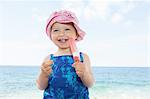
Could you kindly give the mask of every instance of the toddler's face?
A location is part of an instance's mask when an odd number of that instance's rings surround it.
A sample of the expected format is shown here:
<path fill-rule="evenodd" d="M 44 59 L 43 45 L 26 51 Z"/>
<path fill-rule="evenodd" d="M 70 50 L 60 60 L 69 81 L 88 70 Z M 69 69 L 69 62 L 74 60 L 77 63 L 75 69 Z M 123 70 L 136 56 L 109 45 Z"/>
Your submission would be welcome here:
<path fill-rule="evenodd" d="M 51 37 L 53 42 L 60 48 L 68 48 L 69 46 L 69 38 L 73 38 L 76 39 L 77 38 L 77 34 L 75 29 L 73 25 L 74 24 L 69 23 L 65 24 L 58 23 L 54 23 L 51 29 Z"/>

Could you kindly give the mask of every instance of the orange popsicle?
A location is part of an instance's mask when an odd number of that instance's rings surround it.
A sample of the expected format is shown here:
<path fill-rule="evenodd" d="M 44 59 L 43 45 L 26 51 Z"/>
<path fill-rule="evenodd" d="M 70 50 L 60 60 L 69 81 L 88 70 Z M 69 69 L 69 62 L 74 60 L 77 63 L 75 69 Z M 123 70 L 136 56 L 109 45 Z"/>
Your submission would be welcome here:
<path fill-rule="evenodd" d="M 75 43 L 75 40 L 72 38 L 70 38 L 69 41 L 69 43 L 72 55 L 73 55 L 73 58 L 75 62 L 79 62 L 80 61 L 80 57 L 77 47 Z"/>

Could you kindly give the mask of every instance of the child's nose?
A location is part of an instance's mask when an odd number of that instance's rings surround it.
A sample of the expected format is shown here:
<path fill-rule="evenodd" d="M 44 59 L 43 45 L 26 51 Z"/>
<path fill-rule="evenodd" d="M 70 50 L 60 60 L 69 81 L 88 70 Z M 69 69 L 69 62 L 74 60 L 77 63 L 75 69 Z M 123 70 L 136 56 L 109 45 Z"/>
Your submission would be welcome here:
<path fill-rule="evenodd" d="M 62 30 L 60 33 L 60 35 L 65 35 L 66 34 L 65 31 Z"/>

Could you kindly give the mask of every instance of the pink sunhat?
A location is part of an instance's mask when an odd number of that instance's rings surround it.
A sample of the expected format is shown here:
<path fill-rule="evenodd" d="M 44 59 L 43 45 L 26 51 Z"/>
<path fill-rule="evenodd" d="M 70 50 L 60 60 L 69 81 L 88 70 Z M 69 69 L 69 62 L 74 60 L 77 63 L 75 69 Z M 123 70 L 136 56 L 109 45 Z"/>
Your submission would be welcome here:
<path fill-rule="evenodd" d="M 62 10 L 57 12 L 52 13 L 51 17 L 49 18 L 46 26 L 46 31 L 47 35 L 51 38 L 51 29 L 52 25 L 56 22 L 63 23 L 68 23 L 72 22 L 73 23 L 75 28 L 76 28 L 78 35 L 79 35 L 76 40 L 78 41 L 82 40 L 85 35 L 85 32 L 79 28 L 79 23 L 77 18 L 74 13 L 70 12 L 71 11 Z"/>

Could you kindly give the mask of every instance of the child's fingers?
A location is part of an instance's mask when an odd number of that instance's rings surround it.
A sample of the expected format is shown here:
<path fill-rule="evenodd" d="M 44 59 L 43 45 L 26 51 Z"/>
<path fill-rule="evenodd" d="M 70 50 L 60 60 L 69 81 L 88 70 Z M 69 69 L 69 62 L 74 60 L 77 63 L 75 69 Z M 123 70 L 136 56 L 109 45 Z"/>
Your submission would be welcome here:
<path fill-rule="evenodd" d="M 43 63 L 42 65 L 45 67 L 49 67 L 48 66 L 53 64 L 53 61 L 52 60 L 49 60 L 44 62 Z"/>
<path fill-rule="evenodd" d="M 47 74 L 50 74 L 52 70 L 52 68 L 50 66 L 46 68 L 45 67 L 41 67 L 41 70 Z"/>
<path fill-rule="evenodd" d="M 45 64 L 43 64 L 42 67 L 44 68 L 51 67 L 49 65 Z"/>
<path fill-rule="evenodd" d="M 52 60 L 48 60 L 44 63 L 49 65 L 53 64 L 53 61 Z"/>
<path fill-rule="evenodd" d="M 41 67 L 41 70 L 45 72 L 46 71 L 44 67 Z"/>
<path fill-rule="evenodd" d="M 47 67 L 42 66 L 42 69 L 45 71 L 47 71 L 51 69 L 51 66 L 47 66 Z"/>
<path fill-rule="evenodd" d="M 74 64 L 73 62 L 72 67 L 75 67 L 75 63 Z"/>
<path fill-rule="evenodd" d="M 49 67 L 46 67 L 45 70 L 47 71 L 51 69 L 50 65 Z"/>
<path fill-rule="evenodd" d="M 76 71 L 76 72 L 79 77 L 83 77 L 83 75 L 84 73 L 80 71 Z"/>
<path fill-rule="evenodd" d="M 76 62 L 71 65 L 74 67 L 76 67 L 79 63 L 80 62 Z"/>
<path fill-rule="evenodd" d="M 82 72 L 82 68 L 81 70 L 80 66 L 76 66 L 74 67 L 76 72 Z"/>
<path fill-rule="evenodd" d="M 52 60 L 48 60 L 47 63 L 49 64 L 53 64 L 53 61 Z"/>
<path fill-rule="evenodd" d="M 51 69 L 46 72 L 49 74 L 52 72 L 52 69 Z"/>
<path fill-rule="evenodd" d="M 75 72 L 79 75 L 83 74 L 79 71 L 77 71 Z"/>

